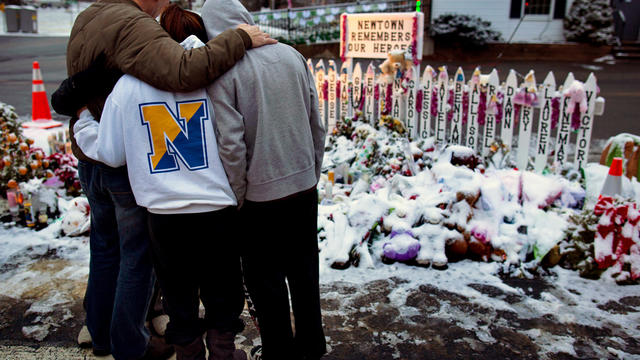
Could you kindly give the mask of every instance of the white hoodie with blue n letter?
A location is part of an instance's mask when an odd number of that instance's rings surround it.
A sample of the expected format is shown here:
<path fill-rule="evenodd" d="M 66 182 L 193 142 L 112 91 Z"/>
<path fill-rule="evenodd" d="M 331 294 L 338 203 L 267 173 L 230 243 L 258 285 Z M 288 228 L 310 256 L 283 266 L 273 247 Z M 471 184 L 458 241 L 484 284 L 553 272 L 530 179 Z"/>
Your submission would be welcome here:
<path fill-rule="evenodd" d="M 214 116 L 211 103 L 204 89 L 188 93 L 173 93 L 157 89 L 129 75 L 124 75 L 117 83 L 105 104 L 100 123 L 96 122 L 88 111 L 83 111 L 73 128 L 78 145 L 87 156 L 113 167 L 126 165 L 132 189 L 138 205 L 145 207 L 151 212 L 160 214 L 195 213 L 218 210 L 237 203 L 220 160 L 216 143 Z M 191 36 L 181 44 L 188 48 L 202 44 L 195 36 Z"/>

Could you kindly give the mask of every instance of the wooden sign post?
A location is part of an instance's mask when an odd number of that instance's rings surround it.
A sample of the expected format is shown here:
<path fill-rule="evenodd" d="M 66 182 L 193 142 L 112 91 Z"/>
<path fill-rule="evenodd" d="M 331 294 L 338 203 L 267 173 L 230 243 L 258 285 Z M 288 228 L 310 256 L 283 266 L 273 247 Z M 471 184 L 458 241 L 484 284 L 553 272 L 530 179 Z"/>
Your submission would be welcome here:
<path fill-rule="evenodd" d="M 375 69 L 372 63 L 369 63 L 366 73 L 365 78 L 365 98 L 366 100 L 364 110 L 365 120 L 374 126 L 376 119 L 376 115 L 375 100 L 374 93 L 376 84 L 375 83 Z"/>
<path fill-rule="evenodd" d="M 363 95 L 362 69 L 359 62 L 357 63 L 354 68 L 353 72 L 351 92 L 351 97 L 350 101 L 352 106 L 350 108 L 351 113 L 354 113 L 360 110 L 361 102 L 365 101 Z"/>
<path fill-rule="evenodd" d="M 439 70 L 437 85 L 437 98 L 438 102 L 436 120 L 436 129 L 435 131 L 436 143 L 441 146 L 445 144 L 446 138 L 446 126 L 448 110 L 448 97 L 449 93 L 447 68 L 443 66 Z"/>
<path fill-rule="evenodd" d="M 510 70 L 506 82 L 503 100 L 503 111 L 502 122 L 501 137 L 503 144 L 507 146 L 510 151 L 513 145 L 513 132 L 515 125 L 515 107 L 513 101 L 515 95 L 518 87 L 516 73 L 514 70 Z"/>
<path fill-rule="evenodd" d="M 578 135 L 577 139 L 574 166 L 577 169 L 583 168 L 586 163 L 587 163 L 591 137 L 591 133 L 593 128 L 593 118 L 595 113 L 596 97 L 596 92 L 597 88 L 595 75 L 592 72 L 583 86 L 585 91 L 588 107 L 587 113 L 581 113 L 580 122 L 580 126 L 578 129 Z"/>
<path fill-rule="evenodd" d="M 486 92 L 486 104 L 485 119 L 482 156 L 483 156 L 488 154 L 492 145 L 495 140 L 496 132 L 496 118 L 498 106 L 497 92 L 499 84 L 498 73 L 496 69 L 493 69 L 489 76 Z"/>
<path fill-rule="evenodd" d="M 540 100 L 541 108 L 539 116 L 538 131 L 536 153 L 534 163 L 534 172 L 541 173 L 547 165 L 550 146 L 551 130 L 552 101 L 556 88 L 555 78 L 552 72 L 549 72 L 543 83 Z"/>
<path fill-rule="evenodd" d="M 424 71 L 422 77 L 420 85 L 422 90 L 422 100 L 420 116 L 420 138 L 424 139 L 428 138 L 431 134 L 431 109 L 432 95 L 434 83 L 434 71 L 431 66 L 427 66 Z"/>
<path fill-rule="evenodd" d="M 346 59 L 342 64 L 340 72 L 340 114 L 339 118 L 344 119 L 352 116 L 350 102 L 349 89 L 350 91 L 350 81 L 351 63 L 350 59 Z"/>
<path fill-rule="evenodd" d="M 410 74 L 407 85 L 408 87 L 405 106 L 406 110 L 407 128 L 409 135 L 411 139 L 417 139 L 418 135 L 418 115 L 416 109 L 416 104 L 418 85 L 419 65 L 413 67 Z"/>
<path fill-rule="evenodd" d="M 569 104 L 571 97 L 563 93 L 560 102 L 559 119 L 558 130 L 556 138 L 556 144 L 554 162 L 557 171 L 561 170 L 567 159 L 567 148 L 570 142 L 571 120 L 572 113 L 568 112 Z M 568 89 L 575 80 L 573 73 L 570 72 L 565 81 L 563 87 L 564 90 Z"/>
<path fill-rule="evenodd" d="M 338 118 L 337 99 L 337 77 L 336 64 L 333 60 L 329 60 L 328 71 L 328 125 L 327 129 L 330 134 L 336 127 L 336 123 Z"/>
<path fill-rule="evenodd" d="M 315 70 L 316 88 L 318 95 L 318 105 L 319 113 L 326 130 L 328 131 L 328 126 L 326 114 L 326 101 L 324 93 L 325 80 L 325 68 L 323 60 L 320 60 L 316 65 Z"/>
<path fill-rule="evenodd" d="M 480 72 L 479 68 L 476 68 L 472 76 L 469 86 L 469 103 L 467 125 L 466 146 L 473 149 L 476 153 L 478 150 L 478 137 L 479 127 L 478 122 L 479 112 L 478 112 L 481 94 L 480 81 Z"/>
<path fill-rule="evenodd" d="M 516 161 L 518 169 L 525 171 L 527 168 L 529 157 L 529 151 L 533 122 L 533 102 L 527 101 L 526 103 L 522 104 L 519 115 L 519 127 L 518 146 L 517 159 Z M 526 75 L 524 87 L 518 91 L 524 92 L 525 98 L 535 95 L 537 98 L 537 93 L 535 81 L 535 76 L 533 70 L 532 70 Z"/>
<path fill-rule="evenodd" d="M 449 138 L 449 142 L 453 144 L 462 144 L 462 136 L 463 102 L 463 95 L 465 80 L 463 70 L 459 66 L 454 76 L 453 111 L 453 115 L 451 127 L 451 132 Z"/>
<path fill-rule="evenodd" d="M 396 119 L 402 119 L 403 123 L 405 122 L 403 115 L 401 102 L 402 104 L 403 90 L 402 85 L 403 77 L 403 73 L 401 70 L 397 70 L 394 77 L 393 81 L 391 101 L 392 101 L 391 112 L 391 116 Z M 406 122 L 405 125 L 406 128 Z"/>

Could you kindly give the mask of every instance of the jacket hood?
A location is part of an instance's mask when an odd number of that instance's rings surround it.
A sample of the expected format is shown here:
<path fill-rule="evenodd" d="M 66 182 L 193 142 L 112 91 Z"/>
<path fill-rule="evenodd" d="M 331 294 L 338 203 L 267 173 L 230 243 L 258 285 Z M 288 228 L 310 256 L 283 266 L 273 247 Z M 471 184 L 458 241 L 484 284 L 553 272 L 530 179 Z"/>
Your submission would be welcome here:
<path fill-rule="evenodd" d="M 209 39 L 212 39 L 227 29 L 234 29 L 240 24 L 246 24 L 255 25 L 252 17 L 246 8 L 237 0 L 206 0 L 206 1 L 202 9 L 202 16 Z"/>

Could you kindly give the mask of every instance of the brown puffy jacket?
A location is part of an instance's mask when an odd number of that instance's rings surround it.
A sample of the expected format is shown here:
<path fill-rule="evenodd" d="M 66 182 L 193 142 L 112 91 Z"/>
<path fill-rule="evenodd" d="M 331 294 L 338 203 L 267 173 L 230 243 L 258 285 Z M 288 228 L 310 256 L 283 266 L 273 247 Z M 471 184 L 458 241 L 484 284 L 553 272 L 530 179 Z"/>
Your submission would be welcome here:
<path fill-rule="evenodd" d="M 191 91 L 205 87 L 233 66 L 245 54 L 245 50 L 251 47 L 251 39 L 246 32 L 238 29 L 226 31 L 210 41 L 203 47 L 187 51 L 171 38 L 154 18 L 142 11 L 138 5 L 130 0 L 99 0 L 78 15 L 72 29 L 67 49 L 67 69 L 70 76 L 87 68 L 100 53 L 106 54 L 106 66 L 134 76 L 159 89 L 176 92 Z M 99 120 L 106 98 L 94 98 L 87 105 L 93 116 Z M 70 123 L 73 154 L 81 160 L 90 161 L 75 144 L 72 119 Z"/>

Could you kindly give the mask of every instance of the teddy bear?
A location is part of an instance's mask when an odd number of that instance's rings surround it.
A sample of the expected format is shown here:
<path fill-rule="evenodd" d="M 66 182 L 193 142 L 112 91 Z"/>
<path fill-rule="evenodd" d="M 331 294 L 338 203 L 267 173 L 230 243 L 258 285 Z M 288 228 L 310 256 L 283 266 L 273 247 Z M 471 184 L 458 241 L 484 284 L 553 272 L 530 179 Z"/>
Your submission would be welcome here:
<path fill-rule="evenodd" d="M 406 57 L 406 51 L 400 50 L 392 50 L 388 55 L 387 59 L 379 66 L 382 72 L 383 78 L 387 84 L 392 83 L 393 79 L 399 69 L 404 74 L 412 68 L 412 60 Z"/>

